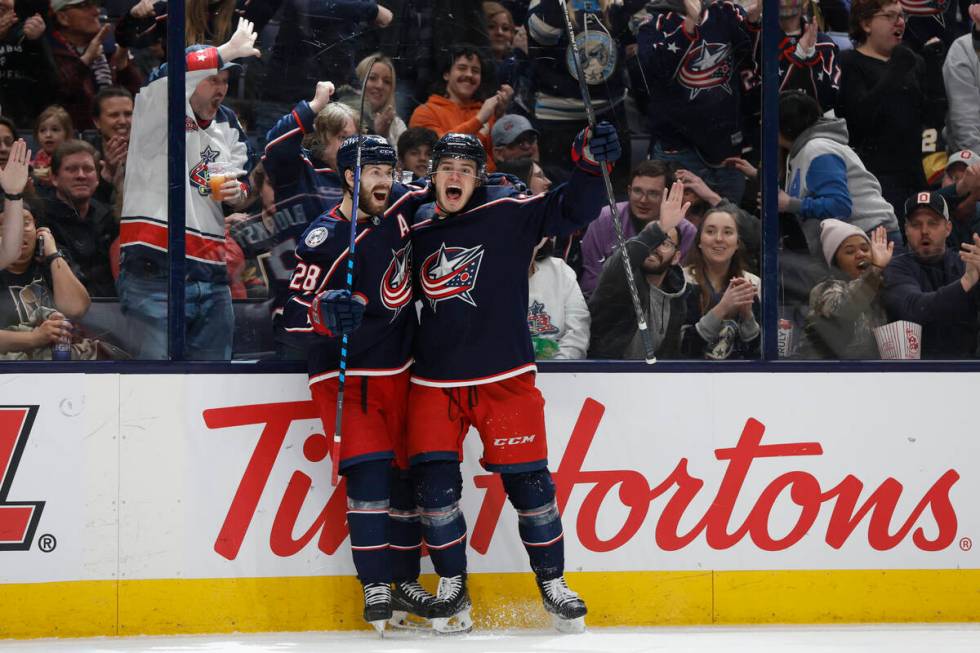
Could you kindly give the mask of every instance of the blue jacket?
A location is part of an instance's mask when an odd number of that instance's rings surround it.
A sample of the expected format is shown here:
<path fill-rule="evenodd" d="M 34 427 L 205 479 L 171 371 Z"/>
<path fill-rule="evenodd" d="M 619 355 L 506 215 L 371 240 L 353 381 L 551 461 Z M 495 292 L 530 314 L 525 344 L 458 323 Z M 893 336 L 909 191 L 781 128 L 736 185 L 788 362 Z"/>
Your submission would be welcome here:
<path fill-rule="evenodd" d="M 922 358 L 935 359 L 973 358 L 977 356 L 978 314 L 980 307 L 980 283 L 968 293 L 963 290 L 960 280 L 966 268 L 955 250 L 947 248 L 942 260 L 932 263 L 924 263 L 910 253 L 894 257 L 884 272 L 883 302 L 890 320 L 905 320 L 922 325 Z"/>

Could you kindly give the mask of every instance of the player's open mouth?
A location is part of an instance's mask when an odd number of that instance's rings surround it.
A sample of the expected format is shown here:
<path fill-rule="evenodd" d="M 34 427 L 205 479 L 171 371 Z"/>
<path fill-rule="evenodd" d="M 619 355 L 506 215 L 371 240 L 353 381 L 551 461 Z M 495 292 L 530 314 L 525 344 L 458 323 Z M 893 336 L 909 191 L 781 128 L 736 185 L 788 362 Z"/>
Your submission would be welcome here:
<path fill-rule="evenodd" d="M 454 186 L 449 186 L 446 190 L 446 195 L 447 199 L 451 201 L 455 201 L 461 199 L 462 195 L 462 188 Z"/>
<path fill-rule="evenodd" d="M 381 202 L 386 202 L 388 194 L 384 191 L 373 191 L 372 195 L 376 201 Z"/>

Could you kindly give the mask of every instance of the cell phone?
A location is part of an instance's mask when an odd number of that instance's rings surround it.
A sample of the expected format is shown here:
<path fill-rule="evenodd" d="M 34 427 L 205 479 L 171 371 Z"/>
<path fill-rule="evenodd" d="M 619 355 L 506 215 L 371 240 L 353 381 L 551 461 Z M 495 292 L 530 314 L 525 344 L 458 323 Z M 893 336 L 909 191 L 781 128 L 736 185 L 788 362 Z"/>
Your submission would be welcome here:
<path fill-rule="evenodd" d="M 44 254 L 43 255 L 44 247 L 44 239 L 43 235 L 37 237 L 35 257 L 39 259 L 43 258 Z"/>

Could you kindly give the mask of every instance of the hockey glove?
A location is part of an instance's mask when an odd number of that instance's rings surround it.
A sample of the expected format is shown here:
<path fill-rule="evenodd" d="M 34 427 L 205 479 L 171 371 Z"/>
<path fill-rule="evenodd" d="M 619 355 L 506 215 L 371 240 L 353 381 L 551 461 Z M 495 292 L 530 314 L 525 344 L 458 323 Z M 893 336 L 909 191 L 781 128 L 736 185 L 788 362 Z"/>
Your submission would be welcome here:
<path fill-rule="evenodd" d="M 361 295 L 357 294 L 353 296 L 346 290 L 327 290 L 316 295 L 308 311 L 309 318 L 315 332 L 322 335 L 331 336 L 338 336 L 350 334 L 360 326 L 363 316 L 366 303 Z"/>
<path fill-rule="evenodd" d="M 621 148 L 616 130 L 610 123 L 604 121 L 597 124 L 594 132 L 589 128 L 584 129 L 577 135 L 572 148 L 572 159 L 576 166 L 584 171 L 594 175 L 601 175 L 600 164 L 606 164 L 607 170 L 612 171 L 612 165 L 621 156 Z"/>

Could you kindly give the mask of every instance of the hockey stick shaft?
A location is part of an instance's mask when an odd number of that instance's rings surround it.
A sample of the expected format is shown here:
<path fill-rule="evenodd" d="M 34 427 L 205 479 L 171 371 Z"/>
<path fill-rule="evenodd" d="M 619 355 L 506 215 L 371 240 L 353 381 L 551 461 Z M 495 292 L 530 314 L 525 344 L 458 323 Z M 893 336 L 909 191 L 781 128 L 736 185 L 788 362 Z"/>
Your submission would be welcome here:
<path fill-rule="evenodd" d="M 655 351 L 646 319 L 640 301 L 636 282 L 628 254 L 625 236 L 619 218 L 613 189 L 609 171 L 604 162 L 599 162 L 610 211 L 610 216 L 617 239 L 617 245 L 620 250 L 630 295 L 645 353 L 645 359 L 648 364 L 656 363 Z M 582 66 L 580 53 L 567 7 L 566 0 L 558 0 L 561 7 L 570 44 L 572 48 L 574 63 L 589 126 L 594 131 L 596 124 L 596 117 Z"/>
<path fill-rule="evenodd" d="M 362 149 L 363 137 L 361 133 L 361 123 L 363 115 L 366 83 L 377 60 L 375 57 L 369 66 L 362 84 L 360 111 L 358 118 L 357 148 L 353 176 L 352 203 L 346 284 L 349 295 L 353 298 L 353 279 L 359 205 Z M 331 459 L 332 463 L 331 480 L 332 487 L 338 485 L 342 431 L 342 423 L 348 354 L 349 334 L 343 334 L 341 341 L 341 347 L 338 371 L 338 387 L 335 426 L 331 449 Z"/>

